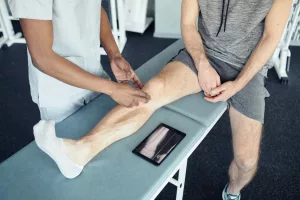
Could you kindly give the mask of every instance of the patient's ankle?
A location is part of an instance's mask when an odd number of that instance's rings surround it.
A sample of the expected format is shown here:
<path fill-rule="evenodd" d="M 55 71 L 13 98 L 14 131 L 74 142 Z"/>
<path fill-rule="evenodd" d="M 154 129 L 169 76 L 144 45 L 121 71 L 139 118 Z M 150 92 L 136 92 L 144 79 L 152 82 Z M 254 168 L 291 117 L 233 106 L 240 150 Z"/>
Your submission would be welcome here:
<path fill-rule="evenodd" d="M 227 192 L 228 194 L 237 195 L 240 193 L 240 189 L 236 187 L 232 184 L 229 184 L 227 190 Z"/>
<path fill-rule="evenodd" d="M 79 140 L 78 141 L 74 140 L 67 139 L 63 139 L 64 143 L 64 150 L 67 156 L 75 163 L 80 166 L 85 166 L 87 163 L 87 158 L 90 152 L 90 149 L 88 145 Z"/>

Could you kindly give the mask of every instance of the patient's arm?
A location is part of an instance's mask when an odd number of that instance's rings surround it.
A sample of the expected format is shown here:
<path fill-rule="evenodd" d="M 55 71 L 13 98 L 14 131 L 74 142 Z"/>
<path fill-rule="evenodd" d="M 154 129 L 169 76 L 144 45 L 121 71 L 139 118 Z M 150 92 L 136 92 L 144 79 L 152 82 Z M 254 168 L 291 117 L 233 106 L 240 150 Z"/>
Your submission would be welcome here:
<path fill-rule="evenodd" d="M 143 89 L 146 92 L 151 96 L 150 102 L 146 104 L 141 104 L 137 107 L 133 108 L 126 108 L 122 106 L 117 106 L 108 113 L 96 126 L 93 130 L 84 137 L 77 141 L 73 140 L 56 138 L 53 126 L 55 125 L 48 122 L 41 122 L 35 126 L 34 130 L 37 143 L 39 147 L 52 157 L 57 164 L 64 175 L 69 178 L 73 178 L 80 174 L 83 167 L 95 156 L 105 148 L 113 143 L 134 133 L 142 126 L 157 109 L 178 99 L 194 93 L 200 92 L 197 76 L 195 74 L 191 69 L 179 62 L 172 62 L 165 67 L 160 73 L 160 74 L 150 80 Z M 61 153 L 56 156 L 50 155 L 57 153 L 48 148 L 44 149 L 43 145 L 50 146 L 48 141 L 52 141 L 54 143 L 59 140 L 63 141 Z M 61 148 L 59 145 L 51 145 L 57 148 Z M 71 160 L 78 168 L 78 169 L 72 165 Z M 66 157 L 71 159 L 65 163 Z M 77 172 L 69 172 L 74 169 Z"/>
<path fill-rule="evenodd" d="M 183 39 L 185 45 L 187 50 L 193 59 L 196 68 L 198 69 L 200 65 L 200 61 L 204 60 L 206 61 L 207 59 L 203 45 L 202 39 L 198 31 L 197 18 L 199 17 L 200 7 L 199 9 L 199 4 L 197 0 L 183 0 L 182 2 L 181 19 L 181 31 Z"/>
<path fill-rule="evenodd" d="M 192 58 L 196 67 L 198 71 L 198 78 L 200 87 L 204 92 L 208 97 L 212 90 L 221 84 L 220 77 L 217 72 L 210 64 L 206 55 L 201 36 L 198 30 L 198 26 L 196 24 L 201 9 L 197 0 L 182 0 L 181 26 L 181 30 L 184 43 L 188 52 Z"/>

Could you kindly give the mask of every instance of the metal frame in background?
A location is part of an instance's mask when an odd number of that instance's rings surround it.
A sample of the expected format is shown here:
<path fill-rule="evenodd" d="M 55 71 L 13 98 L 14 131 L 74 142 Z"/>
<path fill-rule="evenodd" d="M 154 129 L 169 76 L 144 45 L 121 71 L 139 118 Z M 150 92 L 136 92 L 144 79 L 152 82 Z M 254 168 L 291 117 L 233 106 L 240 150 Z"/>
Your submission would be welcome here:
<path fill-rule="evenodd" d="M 111 11 L 111 19 L 112 31 L 113 35 L 121 53 L 123 51 L 127 41 L 125 26 L 125 22 L 124 5 L 124 0 L 109 0 Z M 102 48 L 101 47 L 100 54 L 103 55 L 107 55 L 104 49 Z"/>
<path fill-rule="evenodd" d="M 26 43 L 24 38 L 22 38 L 22 33 L 15 33 L 14 30 L 11 20 L 17 20 L 15 19 L 11 16 L 9 14 L 8 8 L 4 0 L 0 0 L 0 19 L 1 17 L 0 24 L 1 30 L 3 34 L 3 38 L 0 39 L 0 48 L 3 47 L 3 48 L 8 47 L 16 43 L 20 43 L 24 44 Z"/>
<path fill-rule="evenodd" d="M 299 9 L 300 5 L 300 1 L 298 0 L 298 1 L 294 3 L 294 10 L 293 15 L 297 15 L 298 13 L 298 17 L 295 21 L 297 21 L 296 27 L 294 33 L 293 33 L 291 41 L 290 46 L 300 46 L 300 13 Z M 297 10 L 297 4 L 298 6 L 298 12 L 297 14 L 296 8 Z"/>
<path fill-rule="evenodd" d="M 280 42 L 277 47 L 272 57 L 272 60 L 274 64 L 274 67 L 282 84 L 287 84 L 288 82 L 288 77 L 287 73 L 289 70 L 290 64 L 291 52 L 289 48 L 290 44 L 292 46 L 300 46 L 300 0 L 294 0 L 291 14 L 287 24 Z"/>
<path fill-rule="evenodd" d="M 0 10 L 0 33 L 2 33 L 2 36 L 0 38 L 0 48 L 4 45 L 5 45 L 8 39 L 7 32 L 4 25 L 4 21 L 1 13 L 1 8 Z"/>

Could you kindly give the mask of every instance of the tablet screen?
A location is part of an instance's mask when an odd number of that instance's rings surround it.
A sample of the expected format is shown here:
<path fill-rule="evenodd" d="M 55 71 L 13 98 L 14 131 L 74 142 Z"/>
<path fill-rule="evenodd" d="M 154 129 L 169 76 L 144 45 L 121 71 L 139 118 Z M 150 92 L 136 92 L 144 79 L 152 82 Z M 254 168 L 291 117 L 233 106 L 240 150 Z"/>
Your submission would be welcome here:
<path fill-rule="evenodd" d="M 156 165 L 160 165 L 163 161 L 171 152 L 182 140 L 185 136 L 185 134 L 175 129 L 164 124 L 160 124 L 155 130 L 136 147 L 132 152 L 136 154 L 152 163 Z"/>

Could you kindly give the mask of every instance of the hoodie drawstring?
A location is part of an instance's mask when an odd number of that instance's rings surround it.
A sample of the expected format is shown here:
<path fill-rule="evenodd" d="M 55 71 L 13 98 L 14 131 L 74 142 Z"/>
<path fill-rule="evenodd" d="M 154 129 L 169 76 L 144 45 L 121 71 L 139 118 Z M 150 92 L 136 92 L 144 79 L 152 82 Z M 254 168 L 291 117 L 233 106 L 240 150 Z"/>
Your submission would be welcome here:
<path fill-rule="evenodd" d="M 223 0 L 222 7 L 221 21 L 220 24 L 218 31 L 216 35 L 217 38 L 219 34 L 223 24 L 224 18 L 223 20 L 225 5 L 225 1 L 227 0 Z M 225 19 L 224 28 L 224 32 L 226 31 L 226 27 L 227 21 L 228 12 L 229 8 L 230 0 L 228 0 L 228 2 L 226 10 Z"/>

